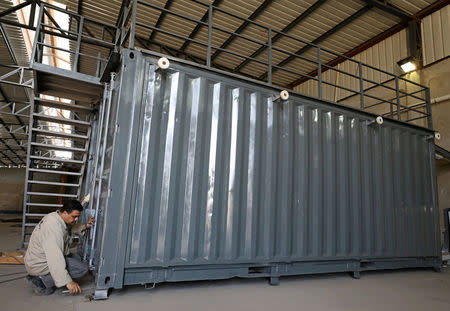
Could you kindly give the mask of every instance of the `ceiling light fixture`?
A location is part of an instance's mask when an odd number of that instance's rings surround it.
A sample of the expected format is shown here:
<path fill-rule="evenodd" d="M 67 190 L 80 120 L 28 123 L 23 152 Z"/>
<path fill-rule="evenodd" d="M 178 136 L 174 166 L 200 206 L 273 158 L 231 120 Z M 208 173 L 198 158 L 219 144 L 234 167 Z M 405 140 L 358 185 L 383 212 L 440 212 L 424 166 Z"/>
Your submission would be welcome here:
<path fill-rule="evenodd" d="M 405 73 L 409 73 L 410 72 L 418 69 L 419 67 L 419 61 L 414 57 L 410 56 L 397 62 L 397 63 Z"/>

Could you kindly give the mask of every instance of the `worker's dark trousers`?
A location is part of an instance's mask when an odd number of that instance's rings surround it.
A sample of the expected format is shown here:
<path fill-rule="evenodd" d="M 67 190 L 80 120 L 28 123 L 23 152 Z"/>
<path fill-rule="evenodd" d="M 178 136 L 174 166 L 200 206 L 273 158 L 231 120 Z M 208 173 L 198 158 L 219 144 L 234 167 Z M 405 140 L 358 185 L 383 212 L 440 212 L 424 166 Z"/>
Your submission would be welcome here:
<path fill-rule="evenodd" d="M 71 254 L 73 255 L 67 256 L 65 258 L 66 264 L 66 268 L 71 278 L 77 278 L 81 277 L 87 273 L 88 271 L 88 263 L 82 262 L 81 257 L 75 254 Z M 46 274 L 48 275 L 42 276 L 40 277 L 47 288 L 55 286 L 54 280 L 53 279 L 50 274 Z"/>

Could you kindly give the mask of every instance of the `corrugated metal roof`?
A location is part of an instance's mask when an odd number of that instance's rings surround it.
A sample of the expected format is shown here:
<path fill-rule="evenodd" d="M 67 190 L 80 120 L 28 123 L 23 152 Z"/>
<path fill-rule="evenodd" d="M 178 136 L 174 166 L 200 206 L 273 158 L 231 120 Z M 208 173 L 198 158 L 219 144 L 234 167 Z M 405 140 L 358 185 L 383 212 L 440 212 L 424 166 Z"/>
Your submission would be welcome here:
<path fill-rule="evenodd" d="M 336 52 L 343 53 L 356 47 L 402 21 L 399 17 L 377 8 L 372 7 L 346 26 L 323 40 L 319 44 Z M 351 0 L 345 1 L 329 0 L 322 3 L 299 23 L 289 30 L 288 34 L 307 41 L 313 41 L 368 5 L 367 1 L 359 0 Z M 273 0 L 254 18 L 255 22 L 270 27 L 275 31 L 280 31 L 317 2 L 313 0 L 298 1 L 288 0 Z M 159 22 L 159 29 L 175 33 L 179 36 L 188 37 L 196 27 L 196 23 L 171 14 L 167 14 L 158 9 L 139 5 L 137 21 L 153 27 Z M 161 45 L 177 50 L 184 46 L 184 52 L 193 56 L 205 59 L 206 47 L 200 44 L 192 43 L 186 44 L 184 39 L 159 32 L 151 37 L 152 42 L 143 43 L 150 38 L 152 30 L 137 26 L 136 33 L 141 39 L 136 42 L 137 46 L 163 51 Z M 123 0 L 105 1 L 83 0 L 81 13 L 85 16 L 116 25 Z M 201 20 L 207 12 L 208 7 L 193 0 L 145 0 L 151 5 L 170 10 L 196 20 Z M 264 0 L 225 0 L 221 1 L 205 0 L 204 4 L 216 3 L 217 7 L 243 18 L 248 18 L 263 4 Z M 391 0 L 388 5 L 396 7 L 407 15 L 412 15 L 434 3 L 434 1 L 415 0 L 411 1 Z M 219 11 L 214 11 L 214 25 L 234 33 L 245 21 Z M 243 38 L 236 38 L 226 47 L 231 51 L 249 56 L 262 46 Z M 229 68 L 236 68 L 245 58 L 222 52 L 214 59 L 214 63 Z M 262 42 L 267 42 L 267 30 L 255 25 L 248 25 L 240 34 Z M 284 37 L 273 45 L 293 53 L 303 46 L 300 42 Z M 265 72 L 265 65 L 251 62 L 242 68 L 241 73 L 258 76 Z M 213 30 L 212 45 L 219 47 L 229 38 L 231 34 L 217 30 Z M 81 62 L 81 71 L 94 73 L 97 65 L 95 60 Z M 207 40 L 207 27 L 202 26 L 193 38 L 206 44 Z M 274 64 L 282 61 L 289 55 L 275 51 L 272 56 Z M 310 69 L 311 65 L 307 66 L 299 59 L 289 64 L 289 68 L 301 66 L 305 71 Z M 68 9 L 77 12 L 78 2 L 60 1 L 67 5 Z M 284 79 L 278 80 L 279 84 L 292 82 L 291 75 L 286 73 Z M 257 58 L 266 61 L 267 53 L 263 52 Z M 96 54 L 95 48 L 86 52 Z M 107 49 L 101 53 L 107 53 Z"/>
<path fill-rule="evenodd" d="M 10 84 L 0 83 L 0 120 L 0 166 L 9 165 L 17 166 L 23 164 L 26 157 L 26 145 L 28 137 L 24 129 L 17 129 L 24 125 L 28 125 L 28 119 L 24 117 L 13 115 L 13 105 L 5 106 L 9 103 L 14 102 L 14 112 L 19 110 L 27 106 L 23 102 L 29 102 L 29 95 L 28 91 L 22 87 L 16 86 Z M 29 58 L 23 38 L 22 31 L 20 28 L 4 24 L 0 24 L 0 65 L 13 65 L 28 66 L 29 62 Z M 0 0 L 0 7 L 4 10 L 12 7 L 12 3 L 7 0 Z M 10 14 L 3 17 L 4 19 L 15 22 L 18 22 L 17 16 Z M 14 69 L 0 66 L 0 76 L 10 72 Z M 27 81 L 32 78 L 32 72 L 25 72 L 24 77 Z M 19 76 L 15 75 L 8 79 L 8 81 L 18 82 Z M 28 110 L 18 115 L 27 114 Z"/>
<path fill-rule="evenodd" d="M 389 3 L 394 6 L 406 12 L 411 15 L 415 14 L 419 11 L 431 5 L 437 1 L 433 0 L 390 0 Z"/>
<path fill-rule="evenodd" d="M 213 29 L 212 43 L 213 47 L 224 47 L 229 53 L 213 48 L 213 66 L 258 78 L 264 78 L 267 71 L 268 52 L 266 48 L 262 48 L 268 43 L 268 27 L 272 28 L 272 65 L 281 64 L 283 68 L 307 74 L 315 70 L 317 64 L 298 58 L 292 58 L 290 53 L 302 52 L 301 57 L 317 60 L 317 48 L 306 49 L 305 44 L 293 38 L 285 36 L 280 38 L 277 32 L 282 31 L 295 38 L 316 43 L 325 48 L 340 53 L 347 53 L 403 21 L 398 13 L 392 12 L 393 8 L 407 16 L 413 15 L 437 2 L 433 0 L 399 0 L 379 1 L 378 5 L 373 6 L 373 2 L 364 0 L 305 0 L 301 1 L 289 0 L 205 0 L 201 2 L 196 0 L 145 0 L 150 6 L 139 5 L 136 17 L 137 22 L 177 35 L 175 36 L 138 26 L 136 30 L 136 46 L 201 62 L 206 60 L 206 47 L 208 30 L 206 26 L 197 27 L 199 20 L 207 21 L 208 4 L 214 4 L 218 9 L 214 10 L 213 25 L 222 29 Z M 79 13 L 87 18 L 114 26 L 118 24 L 121 9 L 133 0 L 80 0 L 76 1 L 60 0 L 72 12 Z M 112 49 L 83 43 L 80 52 L 89 56 L 81 56 L 79 62 L 79 72 L 95 75 L 99 65 L 96 57 L 106 58 Z M 4 24 L 4 28 L 19 65 L 27 65 L 29 57 L 23 39 L 21 29 Z M 299 75 L 273 68 L 273 83 L 284 86 L 289 85 L 298 80 Z M 87 22 L 83 34 L 89 36 L 103 37 L 112 43 L 115 33 L 108 33 L 92 23 Z M 0 64 L 9 64 L 15 62 L 8 56 L 6 43 L 0 39 Z M 3 87 L 7 96 L 15 96 L 24 99 L 20 92 L 9 87 Z M 334 60 L 338 56 L 322 50 L 322 62 Z M 0 0 L 0 7 L 6 9 L 12 7 L 12 0 Z M 17 18 L 13 13 L 2 18 L 17 22 Z M 202 44 L 187 41 L 180 37 L 191 37 Z M 244 60 L 252 54 L 259 62 Z M 70 23 L 70 30 L 76 31 L 77 23 Z M 73 40 L 70 45 L 71 51 L 76 50 Z M 246 23 L 246 18 L 251 18 L 255 23 Z M 176 14 L 164 13 L 164 9 L 170 10 Z M 177 14 L 188 17 L 183 19 Z M 73 66 L 74 56 L 71 60 Z"/>

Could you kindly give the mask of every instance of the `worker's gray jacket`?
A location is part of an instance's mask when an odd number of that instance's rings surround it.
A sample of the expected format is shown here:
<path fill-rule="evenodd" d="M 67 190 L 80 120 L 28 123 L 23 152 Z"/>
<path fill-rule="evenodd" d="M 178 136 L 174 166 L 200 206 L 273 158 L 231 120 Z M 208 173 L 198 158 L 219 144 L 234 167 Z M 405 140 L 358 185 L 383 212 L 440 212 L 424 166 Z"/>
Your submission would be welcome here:
<path fill-rule="evenodd" d="M 57 287 L 61 287 L 66 285 L 72 281 L 72 280 L 66 268 L 65 256 L 69 254 L 69 228 L 61 217 L 57 212 L 52 212 L 44 217 L 35 228 L 31 236 L 27 250 L 24 258 L 25 268 L 30 275 L 37 276 L 41 276 L 50 273 Z M 80 232 L 85 229 L 85 225 L 78 224 L 71 227 L 71 233 Z"/>

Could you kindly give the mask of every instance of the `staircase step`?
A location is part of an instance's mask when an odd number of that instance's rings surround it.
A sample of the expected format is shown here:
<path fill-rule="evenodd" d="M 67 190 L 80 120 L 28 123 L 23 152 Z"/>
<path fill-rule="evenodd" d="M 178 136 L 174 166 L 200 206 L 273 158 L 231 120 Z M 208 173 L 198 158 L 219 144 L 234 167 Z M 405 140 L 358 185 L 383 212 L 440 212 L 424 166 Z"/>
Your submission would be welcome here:
<path fill-rule="evenodd" d="M 80 176 L 83 174 L 79 172 L 73 172 L 54 170 L 40 169 L 34 168 L 30 168 L 29 171 L 42 173 L 57 174 L 65 175 Z"/>
<path fill-rule="evenodd" d="M 48 107 L 60 109 L 73 111 L 78 112 L 83 112 L 88 113 L 92 111 L 93 111 L 93 109 L 89 107 L 72 104 L 60 102 L 58 101 L 49 100 L 45 99 L 35 98 L 35 104 Z"/>
<path fill-rule="evenodd" d="M 51 116 L 40 114 L 35 114 L 37 113 L 33 114 L 33 118 L 35 119 L 44 121 L 57 123 L 71 125 L 85 127 L 90 127 L 90 123 L 85 121 L 76 120 Z"/>
<path fill-rule="evenodd" d="M 80 185 L 78 184 L 67 183 L 55 182 L 42 181 L 36 180 L 28 180 L 28 183 L 31 184 L 36 184 L 49 185 L 58 186 L 73 187 L 77 187 Z"/>
<path fill-rule="evenodd" d="M 38 203 L 26 203 L 27 206 L 33 206 L 50 207 L 57 207 L 55 208 L 61 207 L 64 205 L 62 204 L 54 204 Z"/>
<path fill-rule="evenodd" d="M 28 217 L 43 217 L 47 215 L 48 214 L 36 213 L 26 213 L 25 216 Z"/>
<path fill-rule="evenodd" d="M 59 162 L 68 163 L 79 164 L 83 164 L 85 163 L 81 160 L 77 160 L 65 159 L 59 158 L 45 157 L 30 155 L 30 159 L 37 160 L 48 161 Z"/>
<path fill-rule="evenodd" d="M 27 195 L 42 196 L 60 197 L 71 198 L 75 198 L 78 196 L 75 194 L 63 194 L 57 193 L 39 192 L 27 192 Z"/>
<path fill-rule="evenodd" d="M 85 152 L 87 151 L 83 148 L 79 148 L 62 146 L 47 144 L 32 142 L 31 141 L 30 145 L 35 147 L 48 149 L 65 151 L 80 152 Z"/>
<path fill-rule="evenodd" d="M 58 137 L 64 138 L 68 138 L 84 140 L 88 140 L 89 138 L 88 136 L 76 134 L 68 133 L 53 131 L 45 130 L 36 128 L 32 128 L 32 131 L 35 133 L 43 135 Z"/>

